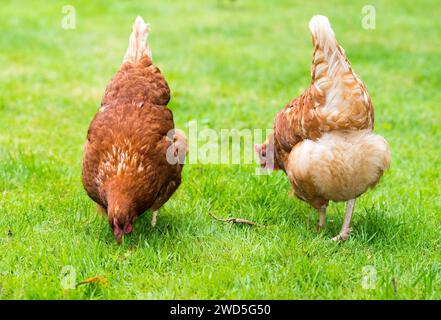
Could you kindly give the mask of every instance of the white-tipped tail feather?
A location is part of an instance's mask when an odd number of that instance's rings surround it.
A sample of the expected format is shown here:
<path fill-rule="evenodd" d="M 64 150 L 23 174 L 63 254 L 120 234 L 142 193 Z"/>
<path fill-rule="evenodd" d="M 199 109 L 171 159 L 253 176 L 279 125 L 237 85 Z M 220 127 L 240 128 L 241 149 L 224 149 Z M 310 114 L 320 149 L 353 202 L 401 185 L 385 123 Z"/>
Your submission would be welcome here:
<path fill-rule="evenodd" d="M 320 111 L 321 115 L 328 120 L 329 125 L 335 124 L 337 120 L 353 123 L 355 128 L 360 123 L 366 121 L 365 117 L 370 117 L 368 127 L 373 127 L 373 119 L 370 111 L 372 108 L 367 91 L 362 82 L 352 69 L 343 49 L 338 43 L 333 30 L 327 17 L 320 15 L 316 15 L 310 20 L 309 27 L 313 37 L 314 51 L 313 59 L 311 70 L 312 83 L 319 95 L 325 98 L 325 102 Z"/>
<path fill-rule="evenodd" d="M 344 50 L 339 46 L 337 41 L 333 30 L 327 17 L 320 15 L 316 15 L 312 17 L 309 23 L 309 27 L 312 35 L 313 36 L 314 46 L 319 48 L 322 52 L 324 56 L 320 56 L 319 58 L 324 59 L 328 62 L 328 76 L 331 77 L 335 76 L 340 66 L 344 69 L 341 71 L 349 71 L 349 66 L 344 55 Z"/>
<path fill-rule="evenodd" d="M 311 18 L 309 23 L 309 27 L 311 32 L 314 37 L 315 41 L 322 47 L 331 46 L 335 46 L 335 35 L 332 29 L 329 21 L 327 17 L 320 15 L 316 15 Z"/>
<path fill-rule="evenodd" d="M 130 62 L 135 64 L 139 62 L 145 54 L 152 59 L 152 54 L 147 42 L 148 35 L 150 30 L 150 26 L 143 21 L 142 17 L 138 16 L 135 21 L 133 25 L 133 30 L 130 36 L 129 45 L 124 58 L 123 62 Z"/>

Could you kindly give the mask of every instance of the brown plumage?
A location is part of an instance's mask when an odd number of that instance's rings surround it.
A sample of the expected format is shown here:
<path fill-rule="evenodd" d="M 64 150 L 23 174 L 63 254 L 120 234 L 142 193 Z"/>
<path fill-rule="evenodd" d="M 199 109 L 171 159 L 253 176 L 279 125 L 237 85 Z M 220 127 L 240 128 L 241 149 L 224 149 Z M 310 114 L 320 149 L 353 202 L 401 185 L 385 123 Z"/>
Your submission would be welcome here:
<path fill-rule="evenodd" d="M 90 124 L 83 158 L 82 177 L 84 187 L 88 194 L 101 208 L 107 215 L 117 241 L 121 242 L 121 235 L 131 233 L 133 220 L 150 208 L 155 212 L 169 199 L 181 183 L 181 172 L 187 148 L 185 136 L 180 132 L 174 130 L 173 113 L 166 106 L 170 99 L 170 90 L 159 69 L 152 64 L 151 54 L 146 41 L 149 28 L 139 16 L 134 23 L 129 46 L 121 67 L 106 88 L 99 110 Z"/>
<path fill-rule="evenodd" d="M 370 97 L 364 84 L 355 73 L 342 48 L 337 41 L 327 18 L 323 16 L 313 16 L 309 25 L 312 35 L 314 50 L 311 71 L 311 84 L 303 94 L 289 103 L 286 107 L 277 113 L 274 123 L 274 131 L 263 145 L 256 145 L 256 151 L 260 154 L 262 166 L 285 170 L 296 195 L 320 211 L 319 228 L 323 227 L 325 213 L 329 200 L 338 201 L 350 201 L 344 225 L 340 234 L 336 239 L 346 239 L 350 231 L 349 224 L 356 197 L 365 192 L 368 188 L 376 185 L 391 161 L 387 142 L 382 138 L 372 133 L 374 122 L 374 112 Z"/>

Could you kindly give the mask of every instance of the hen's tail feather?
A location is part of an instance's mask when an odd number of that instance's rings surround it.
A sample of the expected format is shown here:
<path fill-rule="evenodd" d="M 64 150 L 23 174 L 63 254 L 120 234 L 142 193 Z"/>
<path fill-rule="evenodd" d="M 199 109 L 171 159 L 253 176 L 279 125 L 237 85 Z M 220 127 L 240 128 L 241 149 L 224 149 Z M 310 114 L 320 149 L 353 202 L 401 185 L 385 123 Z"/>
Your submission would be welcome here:
<path fill-rule="evenodd" d="M 356 127 L 361 123 L 368 128 L 373 128 L 373 112 L 372 107 L 368 93 L 363 83 L 358 77 L 352 69 L 350 63 L 345 54 L 343 49 L 338 43 L 327 17 L 319 15 L 315 15 L 310 21 L 309 26 L 312 35 L 314 47 L 314 55 L 311 69 L 312 85 L 319 97 L 318 102 L 325 100 L 320 111 L 323 117 L 329 120 L 328 123 L 331 129 L 338 119 L 341 121 L 351 120 Z"/>
<path fill-rule="evenodd" d="M 313 38 L 314 50 L 314 55 L 311 72 L 312 74 L 312 80 L 320 90 L 327 90 L 331 84 L 330 82 L 342 77 L 343 75 L 351 70 L 349 62 L 345 56 L 343 48 L 340 47 L 335 37 L 335 35 L 327 17 L 320 15 L 316 15 L 309 21 L 309 27 Z M 343 77 L 341 80 L 344 81 Z"/>
<path fill-rule="evenodd" d="M 123 62 L 130 62 L 135 64 L 141 61 L 142 57 L 146 55 L 151 59 L 152 57 L 151 51 L 148 45 L 147 40 L 150 29 L 149 25 L 145 23 L 142 17 L 138 16 L 135 21 L 133 25 L 133 30 L 130 36 L 129 45 L 124 58 Z"/>

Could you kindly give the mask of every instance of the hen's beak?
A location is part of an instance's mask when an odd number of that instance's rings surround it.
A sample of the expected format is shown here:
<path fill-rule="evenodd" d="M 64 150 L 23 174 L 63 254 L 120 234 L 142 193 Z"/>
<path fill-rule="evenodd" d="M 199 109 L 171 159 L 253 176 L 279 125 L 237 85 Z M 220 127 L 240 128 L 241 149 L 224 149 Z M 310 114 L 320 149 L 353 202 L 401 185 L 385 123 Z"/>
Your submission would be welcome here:
<path fill-rule="evenodd" d="M 256 144 L 254 145 L 254 149 L 259 158 L 259 164 L 261 168 L 265 168 L 266 166 L 266 160 L 265 158 L 262 154 L 262 145 Z"/>
<path fill-rule="evenodd" d="M 122 240 L 123 233 L 121 229 L 118 227 L 114 227 L 113 232 L 116 240 L 118 244 L 121 244 Z"/>
<path fill-rule="evenodd" d="M 116 241 L 120 244 L 121 244 L 123 235 L 128 234 L 132 232 L 132 227 L 131 223 L 127 221 L 122 228 L 115 217 L 112 224 L 112 227 L 113 231 Z"/>

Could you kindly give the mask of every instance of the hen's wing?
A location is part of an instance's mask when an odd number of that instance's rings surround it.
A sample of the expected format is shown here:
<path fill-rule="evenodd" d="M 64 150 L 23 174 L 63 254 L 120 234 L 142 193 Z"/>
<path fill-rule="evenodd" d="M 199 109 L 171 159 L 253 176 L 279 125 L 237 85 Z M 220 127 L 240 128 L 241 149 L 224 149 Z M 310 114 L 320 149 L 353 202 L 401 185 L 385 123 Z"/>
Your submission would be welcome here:
<path fill-rule="evenodd" d="M 164 181 L 156 197 L 155 202 L 151 205 L 152 210 L 156 210 L 160 208 L 174 193 L 181 183 L 181 172 L 184 164 L 187 151 L 187 140 L 185 136 L 181 131 L 177 130 L 173 130 L 174 132 L 173 139 L 167 138 L 172 143 L 168 143 L 163 144 L 163 148 L 167 148 L 165 149 L 167 164 L 169 169 L 168 170 L 167 178 L 162 180 Z"/>

